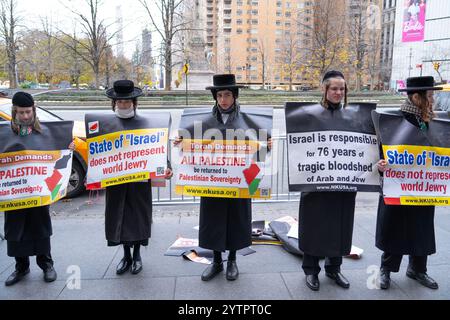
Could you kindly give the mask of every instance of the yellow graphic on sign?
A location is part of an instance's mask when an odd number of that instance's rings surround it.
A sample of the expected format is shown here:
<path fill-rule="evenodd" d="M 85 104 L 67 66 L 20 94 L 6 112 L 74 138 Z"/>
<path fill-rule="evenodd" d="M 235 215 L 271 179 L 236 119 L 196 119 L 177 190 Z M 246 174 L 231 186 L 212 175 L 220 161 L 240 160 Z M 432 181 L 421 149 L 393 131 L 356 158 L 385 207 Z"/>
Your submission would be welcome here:
<path fill-rule="evenodd" d="M 119 184 L 134 182 L 151 179 L 150 178 L 150 173 L 148 172 L 140 172 L 142 173 L 137 173 L 126 175 L 121 176 L 103 180 L 101 182 L 101 187 L 103 188 Z"/>
<path fill-rule="evenodd" d="M 403 205 L 410 205 L 429 206 L 448 206 L 450 203 L 450 197 L 423 197 L 417 196 L 413 197 L 409 196 L 411 197 L 400 197 L 400 204 Z"/>
<path fill-rule="evenodd" d="M 266 199 L 270 198 L 270 190 L 264 191 L 259 190 L 254 194 L 250 196 L 249 190 L 245 188 L 237 188 L 215 187 L 191 186 L 186 186 L 178 185 L 175 189 L 175 193 L 182 195 L 187 195 L 197 197 L 207 197 L 230 198 L 262 198 Z"/>
<path fill-rule="evenodd" d="M 41 197 L 31 197 L 33 198 L 29 198 L 17 200 L 13 200 L 0 202 L 0 211 L 7 211 L 23 209 L 35 207 L 43 205 L 41 203 L 42 200 Z"/>

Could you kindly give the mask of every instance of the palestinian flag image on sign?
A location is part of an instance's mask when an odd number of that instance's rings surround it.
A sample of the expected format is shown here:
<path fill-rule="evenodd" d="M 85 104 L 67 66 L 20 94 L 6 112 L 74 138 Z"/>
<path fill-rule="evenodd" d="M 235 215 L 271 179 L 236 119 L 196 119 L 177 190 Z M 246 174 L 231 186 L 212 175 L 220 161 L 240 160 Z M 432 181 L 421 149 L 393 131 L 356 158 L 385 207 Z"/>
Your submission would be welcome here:
<path fill-rule="evenodd" d="M 179 152 L 174 154 L 174 162 L 177 166 L 176 177 L 176 194 L 200 197 L 240 198 L 270 198 L 272 178 L 272 152 L 267 149 L 267 141 L 270 137 L 272 125 L 272 110 L 254 108 L 246 110 L 241 110 L 238 117 L 232 121 L 225 124 L 219 123 L 212 115 L 211 109 L 194 109 L 185 109 L 180 122 L 179 136 L 183 138 L 178 148 Z"/>
<path fill-rule="evenodd" d="M 73 152 L 67 148 L 72 140 L 72 133 L 73 121 L 60 121 L 58 122 L 41 122 L 42 132 L 29 135 L 25 137 L 20 137 L 12 132 L 9 123 L 0 125 L 0 136 L 6 137 L 0 141 L 0 211 L 8 211 L 48 205 L 66 196 L 72 165 Z"/>

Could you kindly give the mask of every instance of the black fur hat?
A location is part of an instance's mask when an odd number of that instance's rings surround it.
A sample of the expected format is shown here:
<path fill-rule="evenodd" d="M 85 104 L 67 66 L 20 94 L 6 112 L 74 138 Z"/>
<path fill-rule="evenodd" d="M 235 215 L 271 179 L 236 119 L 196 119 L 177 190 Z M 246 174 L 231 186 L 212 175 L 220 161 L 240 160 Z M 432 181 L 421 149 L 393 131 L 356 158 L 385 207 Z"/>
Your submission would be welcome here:
<path fill-rule="evenodd" d="M 322 83 L 326 80 L 330 78 L 341 78 L 345 80 L 345 78 L 342 72 L 334 70 L 329 70 L 331 71 L 327 71 L 323 77 L 322 82 Z"/>
<path fill-rule="evenodd" d="M 25 92 L 20 91 L 15 93 L 12 99 L 12 102 L 13 106 L 22 107 L 33 107 L 35 103 L 33 98 L 30 94 Z"/>

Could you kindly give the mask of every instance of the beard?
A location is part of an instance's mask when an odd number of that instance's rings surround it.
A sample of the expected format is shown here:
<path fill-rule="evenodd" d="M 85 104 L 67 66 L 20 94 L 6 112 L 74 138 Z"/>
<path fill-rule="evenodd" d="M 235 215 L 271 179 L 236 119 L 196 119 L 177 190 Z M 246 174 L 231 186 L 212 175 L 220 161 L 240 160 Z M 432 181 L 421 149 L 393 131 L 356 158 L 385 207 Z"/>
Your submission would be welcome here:
<path fill-rule="evenodd" d="M 34 124 L 35 118 L 34 116 L 28 120 L 24 121 L 19 119 L 17 115 L 14 122 L 16 125 L 23 126 L 30 126 Z"/>

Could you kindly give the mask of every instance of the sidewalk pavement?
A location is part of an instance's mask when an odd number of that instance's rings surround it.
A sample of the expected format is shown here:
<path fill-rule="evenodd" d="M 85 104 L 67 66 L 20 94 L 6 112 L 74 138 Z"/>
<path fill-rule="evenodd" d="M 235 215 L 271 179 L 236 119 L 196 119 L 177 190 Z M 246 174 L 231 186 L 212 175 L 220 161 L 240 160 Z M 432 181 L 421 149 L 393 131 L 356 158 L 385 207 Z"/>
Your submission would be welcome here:
<path fill-rule="evenodd" d="M 439 290 L 431 290 L 406 277 L 407 256 L 403 260 L 400 272 L 393 274 L 391 288 L 387 290 L 372 289 L 382 253 L 374 245 L 377 203 L 377 195 L 373 193 L 358 193 L 353 238 L 353 244 L 365 250 L 360 260 L 344 259 L 342 273 L 349 279 L 351 286 L 346 290 L 337 286 L 321 272 L 319 276 L 321 283 L 320 291 L 314 292 L 306 287 L 304 274 L 301 269 L 301 259 L 289 253 L 279 246 L 259 245 L 252 246 L 256 253 L 243 257 L 238 254 L 239 279 L 233 282 L 227 281 L 223 273 L 207 283 L 200 280 L 200 276 L 207 265 L 187 261 L 181 257 L 163 256 L 178 235 L 189 238 L 197 238 L 197 231 L 193 228 L 198 225 L 198 205 L 155 206 L 152 233 L 149 246 L 141 251 L 144 269 L 139 275 L 126 274 L 119 277 L 114 271 L 122 256 L 122 247 L 107 247 L 104 235 L 104 200 L 102 195 L 93 205 L 84 201 L 78 206 L 71 202 L 59 202 L 51 207 L 54 233 L 52 240 L 52 253 L 59 279 L 52 283 L 44 283 L 42 271 L 36 266 L 35 259 L 31 259 L 31 273 L 22 281 L 11 287 L 6 287 L 3 283 L 14 269 L 14 259 L 6 256 L 6 241 L 0 241 L 0 299 L 87 299 L 91 300 L 108 299 L 207 300 L 239 300 L 244 299 L 259 300 L 348 299 L 450 299 L 450 207 L 437 208 L 435 222 L 437 253 L 429 257 L 428 272 L 439 284 Z M 259 203 L 253 205 L 253 220 L 271 220 L 287 215 L 298 217 L 298 201 L 277 203 Z M 73 275 L 81 271 L 80 289 L 74 289 Z M 5 216 L 0 213 L 0 225 Z"/>

